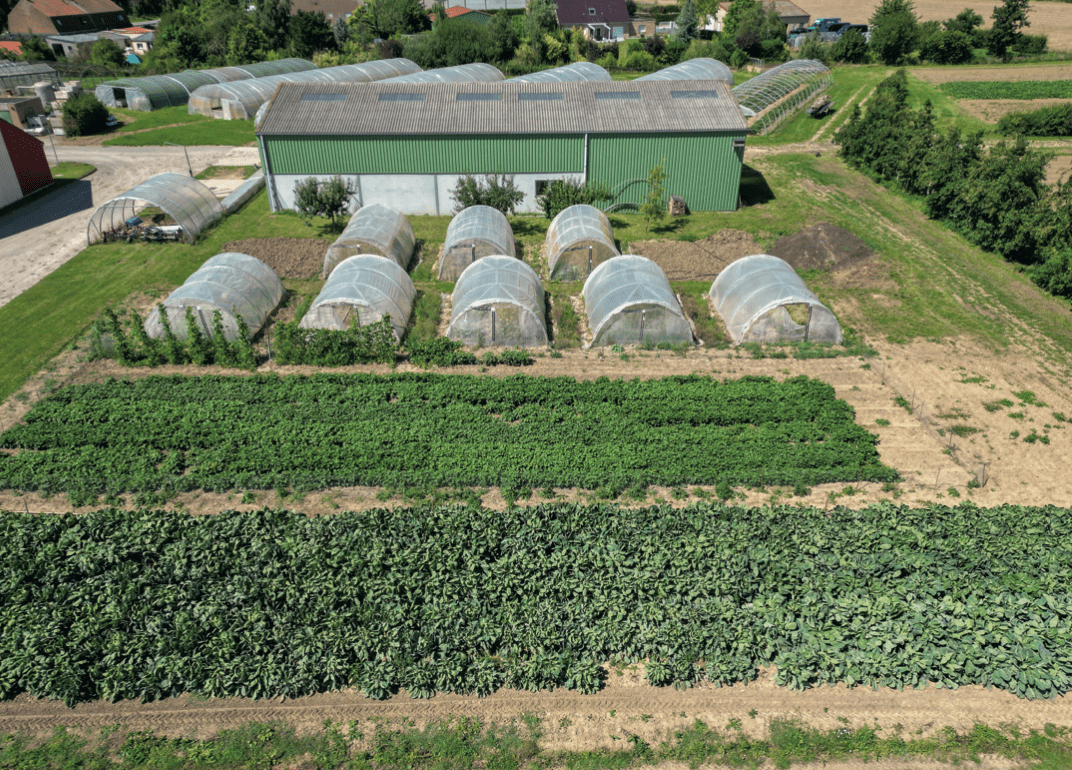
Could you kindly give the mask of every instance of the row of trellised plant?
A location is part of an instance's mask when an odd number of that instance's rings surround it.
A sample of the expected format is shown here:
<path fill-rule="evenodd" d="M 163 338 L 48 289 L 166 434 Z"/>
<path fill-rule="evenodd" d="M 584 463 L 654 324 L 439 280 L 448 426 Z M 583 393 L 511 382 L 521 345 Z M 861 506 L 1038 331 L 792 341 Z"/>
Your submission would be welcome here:
<path fill-rule="evenodd" d="M 535 691 L 564 687 L 588 694 L 600 690 L 606 669 L 646 660 L 645 676 L 652 685 L 686 688 L 704 679 L 718 685 L 753 680 L 759 666 L 776 665 L 778 684 L 798 689 L 833 683 L 890 688 L 989 685 L 1025 698 L 1049 698 L 1072 690 L 1072 598 L 1066 588 L 1072 557 L 1067 541 L 1072 512 L 1058 508 L 938 506 L 916 509 L 881 503 L 858 511 L 787 507 L 737 508 L 715 503 L 633 509 L 560 503 L 502 511 L 466 506 L 364 511 L 319 518 L 273 509 L 202 516 L 162 510 L 106 510 L 75 516 L 4 514 L 0 519 L 0 698 L 24 693 L 73 703 L 94 699 L 162 698 L 187 693 L 211 697 L 289 697 L 353 686 L 375 699 L 401 690 L 418 699 L 444 692 L 484 696 L 504 687 Z"/>
<path fill-rule="evenodd" d="M 379 320 L 360 327 L 354 324 L 346 330 L 300 328 L 297 322 L 279 323 L 274 328 L 274 361 L 286 365 L 340 366 L 375 363 L 394 364 L 404 360 L 422 366 L 446 366 L 485 365 L 526 366 L 535 362 L 530 353 L 519 349 L 485 353 L 479 356 L 464 350 L 462 343 L 445 338 L 409 342 L 401 348 L 395 340 L 389 314 Z M 191 307 L 186 308 L 184 337 L 177 336 L 162 305 L 157 305 L 164 337 L 157 339 L 145 332 L 142 316 L 133 310 L 125 324 L 110 308 L 91 326 L 90 353 L 93 358 L 115 358 L 125 366 L 208 365 L 254 370 L 260 362 L 253 346 L 249 326 L 240 313 L 233 314 L 239 331 L 234 340 L 227 340 L 221 310 L 213 310 L 212 335 L 205 334 Z"/>
<path fill-rule="evenodd" d="M 24 421 L 0 435 L 0 447 L 21 451 L 0 454 L 0 487 L 29 491 L 110 494 L 130 492 L 293 488 L 298 491 L 344 486 L 375 486 L 397 488 L 495 487 L 519 490 L 552 487 L 612 492 L 640 486 L 723 485 L 771 486 L 898 480 L 898 472 L 880 463 L 876 436 L 854 422 L 853 409 L 826 383 L 800 376 L 779 382 L 765 376 L 722 381 L 702 375 L 631 381 L 514 376 L 504 378 L 406 372 L 383 375 L 370 374 L 159 376 L 67 387 L 36 404 Z"/>

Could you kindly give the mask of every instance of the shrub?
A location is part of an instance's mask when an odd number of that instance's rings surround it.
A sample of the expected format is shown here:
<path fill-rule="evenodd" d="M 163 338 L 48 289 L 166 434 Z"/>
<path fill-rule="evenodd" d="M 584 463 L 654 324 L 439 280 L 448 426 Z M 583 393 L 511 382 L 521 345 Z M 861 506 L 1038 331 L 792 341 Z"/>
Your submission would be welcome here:
<path fill-rule="evenodd" d="M 577 204 L 592 204 L 610 201 L 614 198 L 606 184 L 582 183 L 575 179 L 553 180 L 548 186 L 546 192 L 537 198 L 537 203 L 547 218 L 552 219 L 564 209 Z"/>
<path fill-rule="evenodd" d="M 84 93 L 67 100 L 64 106 L 62 119 L 65 135 L 75 137 L 102 132 L 107 126 L 109 112 L 105 107 L 93 94 Z"/>
<path fill-rule="evenodd" d="M 517 206 L 524 200 L 524 193 L 515 185 L 513 175 L 497 172 L 483 175 L 482 181 L 468 173 L 459 179 L 452 193 L 458 212 L 470 206 L 484 205 L 494 208 L 507 215 L 512 215 Z"/>
<path fill-rule="evenodd" d="M 1030 112 L 1020 112 L 1010 113 L 1002 117 L 998 124 L 998 130 L 1002 133 L 1008 135 L 1018 134 L 1037 137 L 1066 136 L 1072 135 L 1072 104 L 1058 104 Z"/>
<path fill-rule="evenodd" d="M 973 41 L 970 35 L 960 31 L 945 31 L 936 33 L 929 37 L 922 46 L 920 52 L 922 58 L 937 64 L 962 64 L 971 62 L 974 56 L 973 47 Z"/>

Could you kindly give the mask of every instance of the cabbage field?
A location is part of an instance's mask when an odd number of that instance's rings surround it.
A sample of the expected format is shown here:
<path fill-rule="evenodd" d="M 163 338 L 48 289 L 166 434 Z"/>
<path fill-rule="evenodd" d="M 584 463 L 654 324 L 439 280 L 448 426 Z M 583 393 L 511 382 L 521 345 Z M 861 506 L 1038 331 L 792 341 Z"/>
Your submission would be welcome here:
<path fill-rule="evenodd" d="M 1072 98 L 1072 80 L 1047 81 L 954 81 L 940 84 L 939 88 L 953 98 L 960 100 L 1023 100 Z"/>
<path fill-rule="evenodd" d="M 272 509 L 197 517 L 176 511 L 110 509 L 82 515 L 27 515 L 9 512 L 0 517 L 0 698 L 25 692 L 75 702 L 98 698 L 161 698 L 186 692 L 208 696 L 292 696 L 353 686 L 378 699 L 403 688 L 416 699 L 444 692 L 485 695 L 504 686 L 534 691 L 563 687 L 590 693 L 601 686 L 602 662 L 647 660 L 646 675 L 651 684 L 686 688 L 703 679 L 722 684 L 753 679 L 759 665 L 776 664 L 778 683 L 797 689 L 835 682 L 896 688 L 982 684 L 1030 698 L 1050 698 L 1070 690 L 1072 625 L 1070 510 L 1008 506 L 988 510 L 971 506 L 910 508 L 881 503 L 859 511 L 777 507 L 746 509 L 702 502 L 683 509 L 550 504 L 500 511 L 466 506 L 381 510 L 316 517 Z"/>
<path fill-rule="evenodd" d="M 0 447 L 21 451 L 0 454 L 0 488 L 93 494 L 130 492 L 291 488 L 301 490 L 358 485 L 421 489 L 459 487 L 624 489 L 636 486 L 698 484 L 811 486 L 822 482 L 895 481 L 898 473 L 880 463 L 875 436 L 855 423 L 852 409 L 825 383 L 802 376 L 779 382 L 764 376 L 722 381 L 700 376 L 628 381 L 514 376 L 502 378 L 410 373 L 382 376 L 370 374 L 322 374 L 311 376 L 160 376 L 68 387 L 37 404 L 23 423 L 0 435 Z"/>

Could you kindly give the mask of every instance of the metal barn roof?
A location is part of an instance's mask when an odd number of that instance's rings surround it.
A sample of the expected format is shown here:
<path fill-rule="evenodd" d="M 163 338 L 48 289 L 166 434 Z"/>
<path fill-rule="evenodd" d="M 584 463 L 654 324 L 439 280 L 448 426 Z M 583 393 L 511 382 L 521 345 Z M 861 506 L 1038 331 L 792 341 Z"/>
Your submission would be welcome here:
<path fill-rule="evenodd" d="M 261 135 L 385 135 L 603 133 L 635 133 L 689 131 L 745 132 L 747 128 L 728 85 L 719 79 L 640 82 L 484 83 L 437 83 L 281 84 L 257 133 Z"/>

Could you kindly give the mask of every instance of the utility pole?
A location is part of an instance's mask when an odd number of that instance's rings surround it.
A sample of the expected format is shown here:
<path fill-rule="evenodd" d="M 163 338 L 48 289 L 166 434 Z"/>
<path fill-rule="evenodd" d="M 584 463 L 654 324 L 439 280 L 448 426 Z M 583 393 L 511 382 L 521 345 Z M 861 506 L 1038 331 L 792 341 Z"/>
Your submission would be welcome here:
<path fill-rule="evenodd" d="M 190 162 L 186 146 L 181 145 L 174 143 L 168 142 L 163 143 L 168 146 L 182 147 L 185 155 L 189 173 L 190 177 L 193 178 L 194 176 Z"/>

